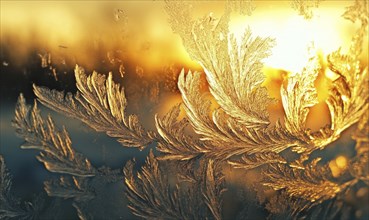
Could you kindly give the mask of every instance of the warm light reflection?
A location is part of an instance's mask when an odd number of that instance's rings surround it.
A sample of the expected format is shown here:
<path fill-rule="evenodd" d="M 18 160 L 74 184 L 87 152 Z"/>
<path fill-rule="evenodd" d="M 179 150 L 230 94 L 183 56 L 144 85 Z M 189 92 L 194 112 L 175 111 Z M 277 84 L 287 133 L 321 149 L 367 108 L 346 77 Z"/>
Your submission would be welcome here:
<path fill-rule="evenodd" d="M 339 167 L 341 169 L 346 169 L 347 165 L 348 162 L 346 157 L 344 156 L 338 156 L 335 160 L 338 168 Z"/>
<path fill-rule="evenodd" d="M 44 1 L 24 1 L 20 2 L 6 1 L 1 1 L 1 45 L 11 51 L 12 61 L 20 65 L 27 61 L 30 51 L 36 50 L 40 53 L 48 52 L 54 56 L 60 55 L 71 60 L 67 65 L 73 66 L 77 63 L 89 69 L 97 69 L 104 63 L 119 59 L 123 64 L 130 63 L 144 68 L 144 76 L 149 77 L 164 66 L 173 63 L 196 69 L 200 66 L 190 59 L 182 44 L 180 37 L 173 33 L 167 21 L 167 17 L 163 9 L 163 2 L 149 1 L 100 2 Z M 351 22 L 340 18 L 346 6 L 350 5 L 352 1 L 324 1 L 314 13 L 314 17 L 310 20 L 306 20 L 292 9 L 289 1 L 255 1 L 256 9 L 251 17 L 234 15 L 230 27 L 231 31 L 238 37 L 244 32 L 245 28 L 250 27 L 254 35 L 265 37 L 269 36 L 275 38 L 276 44 L 272 51 L 273 55 L 266 59 L 264 71 L 267 76 L 267 80 L 264 84 L 269 90 L 270 96 L 279 99 L 279 88 L 287 73 L 300 71 L 304 66 L 307 60 L 307 47 L 312 41 L 322 57 L 344 45 L 347 46 L 356 28 Z M 223 3 L 210 2 L 194 2 L 194 17 L 214 12 L 214 16 L 220 16 L 223 9 Z M 317 80 L 318 98 L 321 103 L 325 101 L 330 81 L 338 77 L 330 70 L 324 70 Z M 310 114 L 317 114 L 322 111 L 327 113 L 326 105 L 318 105 Z M 317 123 L 327 123 L 327 119 L 317 122 L 312 122 L 312 126 L 318 128 Z M 362 60 L 366 62 L 369 53 L 365 50 Z M 53 62 L 61 62 L 65 58 L 58 60 L 53 58 Z M 363 48 L 367 48 L 367 41 Z M 1 62 L 9 62 L 9 59 Z"/>
<path fill-rule="evenodd" d="M 166 62 L 177 62 L 191 66 L 195 65 L 183 48 L 182 43 L 178 36 L 172 33 L 167 21 L 162 2 L 110 2 L 105 4 L 97 2 L 49 2 L 45 1 L 37 2 L 21 2 L 1 1 L 1 34 L 3 43 L 10 43 L 12 47 L 17 48 L 20 42 L 25 51 L 31 47 L 44 48 L 53 53 L 57 53 L 61 45 L 68 47 L 79 62 L 89 63 L 93 60 L 101 57 L 86 52 L 91 50 L 91 46 L 107 51 L 124 50 L 129 59 L 152 68 Z M 273 49 L 273 55 L 265 61 L 267 66 L 290 71 L 298 71 L 306 64 L 308 44 L 313 41 L 317 48 L 321 49 L 325 55 L 335 50 L 350 40 L 353 28 L 349 21 L 338 19 L 350 1 L 331 1 L 321 5 L 311 20 L 306 20 L 291 9 L 289 2 L 281 1 L 274 2 L 266 1 L 258 1 L 256 4 L 257 8 L 251 17 L 235 15 L 230 27 L 232 32 L 239 36 L 243 33 L 245 27 L 249 26 L 255 35 L 270 36 L 276 39 L 276 45 Z M 209 2 L 205 4 L 193 2 L 194 6 L 200 6 L 196 14 L 204 14 L 214 11 L 215 17 L 221 13 L 219 3 Z M 114 17 L 114 13 L 119 8 L 128 19 Z M 12 42 L 11 37 L 17 37 L 17 42 Z M 22 58 L 22 54 L 18 54 Z"/>
<path fill-rule="evenodd" d="M 340 76 L 329 69 L 328 68 L 325 70 L 325 74 L 326 78 L 330 79 L 332 81 L 336 80 L 336 79 Z"/>
<path fill-rule="evenodd" d="M 339 177 L 347 168 L 348 164 L 348 160 L 345 156 L 341 155 L 337 157 L 334 160 L 330 161 L 329 166 L 331 170 L 333 177 Z"/>

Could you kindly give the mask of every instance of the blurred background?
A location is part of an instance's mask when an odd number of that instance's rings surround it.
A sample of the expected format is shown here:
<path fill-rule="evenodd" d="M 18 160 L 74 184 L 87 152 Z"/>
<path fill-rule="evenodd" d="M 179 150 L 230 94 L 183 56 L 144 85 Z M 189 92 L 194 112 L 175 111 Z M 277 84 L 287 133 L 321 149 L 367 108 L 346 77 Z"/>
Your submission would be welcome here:
<path fill-rule="evenodd" d="M 152 1 L 1 1 L 1 28 L 0 81 L 1 85 L 0 114 L 1 125 L 0 142 L 0 151 L 13 177 L 14 190 L 24 199 L 42 191 L 42 181 L 55 177 L 44 169 L 35 158 L 38 152 L 21 150 L 22 139 L 16 137 L 11 121 L 14 116 L 14 108 L 19 94 L 23 93 L 29 104 L 33 103 L 34 96 L 32 90 L 32 84 L 75 93 L 76 89 L 73 70 L 76 64 L 85 68 L 87 72 L 95 71 L 102 73 L 113 72 L 115 81 L 124 86 L 128 101 L 128 112 L 137 114 L 145 128 L 154 129 L 154 113 L 163 114 L 181 100 L 176 81 L 181 68 L 202 71 L 201 67 L 190 58 L 182 44 L 180 37 L 171 30 L 164 8 L 164 2 Z M 264 72 L 266 76 L 265 85 L 273 98 L 280 99 L 279 90 L 283 80 L 289 73 L 301 70 L 306 62 L 308 45 L 313 40 L 324 67 L 326 55 L 340 48 L 347 50 L 352 36 L 359 25 L 342 18 L 345 8 L 351 5 L 353 1 L 322 1 L 318 8 L 312 7 L 313 17 L 307 20 L 291 7 L 291 1 L 253 1 L 255 9 L 251 16 L 234 14 L 229 29 L 240 37 L 246 27 L 250 27 L 255 36 L 272 37 L 276 39 L 276 45 L 272 51 L 272 56 L 265 60 Z M 142 162 L 148 151 L 141 152 L 135 149 L 124 149 L 114 140 L 101 133 L 94 132 L 78 121 L 66 117 L 41 107 L 43 115 L 51 114 L 59 126 L 65 125 L 71 136 L 74 148 L 87 156 L 96 166 L 107 165 L 114 168 L 122 168 L 128 159 L 135 157 Z M 320 103 L 311 109 L 308 126 L 315 130 L 329 123 L 329 114 L 324 103 L 331 80 L 335 77 L 333 73 L 327 70 L 321 73 L 316 82 Z M 194 18 L 212 12 L 216 18 L 222 14 L 224 2 L 196 1 L 192 3 Z M 271 121 L 283 116 L 280 100 L 274 105 L 270 107 Z M 362 57 L 362 65 L 368 65 L 368 51 L 364 50 Z M 342 140 L 338 144 L 346 145 L 348 140 Z M 367 39 L 363 48 L 368 48 Z M 342 150 L 342 155 L 351 154 Z M 76 215 L 72 212 L 71 218 Z"/>

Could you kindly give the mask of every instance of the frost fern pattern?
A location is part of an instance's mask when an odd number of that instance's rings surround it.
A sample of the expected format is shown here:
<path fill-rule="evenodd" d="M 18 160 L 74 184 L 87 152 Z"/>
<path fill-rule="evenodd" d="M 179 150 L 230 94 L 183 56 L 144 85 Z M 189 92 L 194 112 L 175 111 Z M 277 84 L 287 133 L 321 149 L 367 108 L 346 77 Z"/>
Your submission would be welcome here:
<path fill-rule="evenodd" d="M 81 219 L 91 218 L 84 209 L 97 194 L 90 186 L 95 178 L 105 178 L 111 182 L 124 180 L 129 207 L 135 215 L 148 219 L 223 219 L 222 200 L 227 184 L 223 171 L 226 166 L 245 171 L 256 170 L 261 173 L 261 179 L 256 185 L 259 201 L 269 211 L 270 215 L 291 218 L 322 216 L 329 220 L 350 211 L 345 196 L 362 188 L 368 190 L 369 178 L 368 112 L 369 108 L 368 67 L 360 63 L 359 57 L 367 31 L 368 20 L 367 1 L 356 1 L 342 16 L 354 22 L 360 22 L 361 26 L 352 38 L 351 47 L 347 53 L 342 53 L 339 49 L 327 56 L 328 68 L 338 76 L 332 83 L 326 103 L 329 108 L 331 123 L 314 133 L 306 126 L 309 109 L 318 103 L 317 93 L 314 83 L 320 72 L 324 70 L 316 53 L 311 48 L 311 55 L 302 71 L 290 75 L 280 89 L 284 117 L 274 122 L 269 120 L 268 106 L 275 101 L 269 97 L 267 89 L 261 85 L 266 79 L 262 71 L 264 59 L 269 56 L 275 43 L 272 38 L 253 37 L 251 28 L 245 31 L 240 41 L 231 33 L 228 26 L 234 7 L 227 3 L 223 15 L 218 19 L 211 15 L 198 19 L 192 18 L 190 6 L 183 2 L 167 1 L 165 6 L 174 32 L 179 34 L 188 53 L 204 70 L 210 93 L 204 94 L 200 88 L 202 73 L 182 70 L 178 80 L 178 86 L 183 102 L 175 106 L 164 116 L 155 115 L 155 131 L 148 131 L 143 128 L 136 115 L 126 115 L 127 102 L 123 88 L 112 80 L 112 73 L 107 76 L 95 72 L 88 76 L 81 67 L 76 66 L 75 75 L 78 92 L 74 95 L 34 85 L 34 91 L 39 102 L 56 111 L 79 120 L 98 132 L 103 132 L 116 139 L 122 146 L 143 149 L 154 143 L 158 153 L 150 152 L 145 164 L 138 173 L 134 171 L 135 160 L 128 162 L 122 172 L 103 167 L 95 168 L 86 157 L 74 150 L 66 129 L 57 129 L 50 116 L 45 120 L 40 116 L 36 101 L 32 109 L 26 105 L 23 95 L 19 96 L 14 124 L 18 134 L 27 141 L 21 148 L 41 150 L 37 158 L 49 171 L 61 174 L 60 181 L 45 182 L 45 188 L 48 195 L 73 199 Z M 349 159 L 345 177 L 341 179 L 333 176 L 325 158 L 314 156 L 341 137 L 343 132 L 354 125 L 358 126 L 352 137 L 356 142 L 355 155 Z M 176 173 L 175 179 L 169 179 L 165 172 Z M 185 118 L 179 118 L 181 110 L 185 112 Z M 193 133 L 186 132 L 189 127 Z M 272 196 L 266 194 L 272 190 Z"/>

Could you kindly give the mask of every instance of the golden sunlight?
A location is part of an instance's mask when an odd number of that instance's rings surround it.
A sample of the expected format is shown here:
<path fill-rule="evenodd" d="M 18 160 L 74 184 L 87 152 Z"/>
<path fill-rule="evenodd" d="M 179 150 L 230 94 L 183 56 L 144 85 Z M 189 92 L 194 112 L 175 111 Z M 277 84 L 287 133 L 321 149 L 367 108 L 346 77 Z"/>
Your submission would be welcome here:
<path fill-rule="evenodd" d="M 100 63 L 109 63 L 131 64 L 142 69 L 143 77 L 151 78 L 160 73 L 163 66 L 173 64 L 193 69 L 200 69 L 199 65 L 191 59 L 183 47 L 180 37 L 173 33 L 168 22 L 168 18 L 163 9 L 164 2 L 148 1 L 137 2 L 129 1 L 104 3 L 100 2 L 42 1 L 29 1 L 25 2 L 1 1 L 1 43 L 10 50 L 10 54 L 15 65 L 19 65 L 27 61 L 31 51 L 36 51 L 41 55 L 46 53 L 50 54 L 53 63 L 70 59 L 69 65 L 73 66 L 77 63 L 88 69 L 99 69 Z M 341 18 L 344 8 L 349 5 L 351 1 L 328 1 L 321 4 L 318 9 L 314 9 L 314 15 L 311 20 L 306 20 L 290 7 L 290 1 L 255 1 L 256 9 L 251 16 L 242 16 L 235 13 L 231 20 L 230 29 L 239 39 L 246 28 L 251 28 L 254 36 L 271 37 L 275 39 L 276 44 L 272 51 L 272 55 L 266 59 L 264 71 L 267 77 L 264 84 L 269 90 L 270 96 L 280 99 L 279 88 L 283 80 L 288 74 L 300 71 L 304 66 L 308 58 L 308 47 L 313 42 L 316 50 L 323 57 L 349 42 L 356 27 L 351 22 Z M 199 17 L 214 11 L 214 17 L 221 15 L 223 8 L 219 2 L 192 2 L 195 16 Z M 331 81 L 337 76 L 332 72 L 325 69 L 325 73 L 319 76 L 316 83 L 319 101 L 324 102 L 328 94 L 328 87 Z M 327 112 L 326 105 L 318 105 L 311 112 Z M 321 125 L 313 121 L 312 126 L 317 128 Z M 364 63 L 368 55 L 367 50 L 363 56 Z M 325 60 L 322 58 L 322 65 L 325 66 Z"/>
<path fill-rule="evenodd" d="M 169 63 L 173 62 L 195 67 L 197 64 L 192 61 L 186 53 L 178 36 L 173 34 L 168 24 L 166 15 L 162 12 L 163 2 L 111 2 L 107 3 L 95 2 L 69 2 L 29 1 L 25 2 L 1 1 L 1 38 L 18 52 L 19 59 L 25 59 L 25 53 L 33 47 L 44 48 L 52 53 L 59 53 L 61 46 L 66 46 L 80 63 L 92 65 L 91 58 L 95 61 L 100 58 L 88 52 L 93 48 L 106 51 L 124 50 L 131 60 L 149 68 L 154 68 L 162 66 L 164 62 Z M 239 36 L 243 33 L 244 29 L 249 26 L 255 35 L 275 37 L 276 43 L 271 56 L 265 60 L 266 65 L 275 68 L 295 72 L 301 70 L 306 62 L 308 45 L 313 41 L 316 47 L 326 55 L 350 40 L 353 28 L 350 22 L 339 18 L 344 6 L 348 5 L 351 1 L 330 1 L 321 5 L 314 13 L 314 17 L 310 20 L 305 20 L 289 7 L 289 2 L 283 1 L 258 1 L 253 16 L 235 16 L 230 27 L 232 32 Z M 211 10 L 219 13 L 219 3 L 208 2 L 205 4 L 193 2 L 203 7 L 196 14 L 206 14 Z"/>
<path fill-rule="evenodd" d="M 369 0 L 235 0 L 213 1 L 150 0 L 142 1 L 48 1 L 0 0 L 1 73 L 0 100 L 0 219 L 9 219 L 102 219 L 359 219 L 369 219 L 369 99 L 368 46 Z M 20 153 L 20 149 L 31 149 L 31 155 Z"/>

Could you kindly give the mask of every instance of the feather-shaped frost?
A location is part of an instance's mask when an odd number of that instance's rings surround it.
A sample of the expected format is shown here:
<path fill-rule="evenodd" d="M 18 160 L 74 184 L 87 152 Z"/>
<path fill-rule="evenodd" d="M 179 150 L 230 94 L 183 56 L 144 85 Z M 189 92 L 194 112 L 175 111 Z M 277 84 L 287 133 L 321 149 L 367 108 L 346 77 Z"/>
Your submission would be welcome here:
<path fill-rule="evenodd" d="M 78 91 L 74 97 L 70 92 L 65 95 L 61 92 L 41 87 L 34 86 L 34 91 L 39 101 L 50 108 L 66 115 L 80 120 L 93 129 L 100 132 L 106 132 L 109 136 L 117 138 L 120 143 L 124 146 L 135 147 L 142 149 L 154 140 L 154 133 L 145 131 L 140 124 L 136 115 L 126 115 L 125 111 L 127 102 L 123 88 L 118 84 L 114 83 L 110 72 L 107 80 L 104 75 L 93 72 L 92 76 L 87 76 L 82 68 L 76 65 L 75 72 L 76 83 Z"/>

